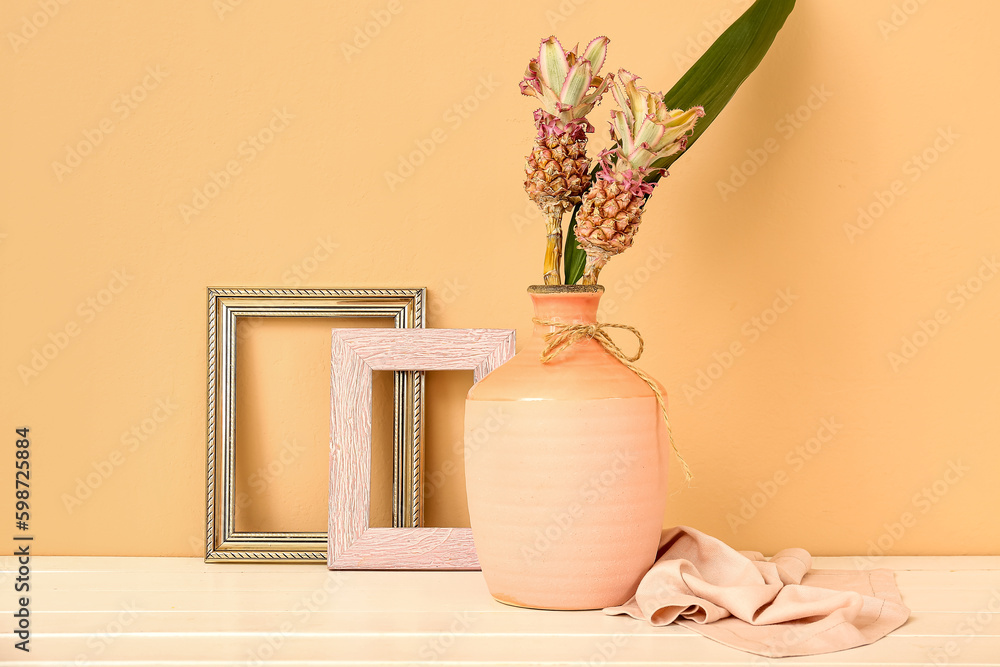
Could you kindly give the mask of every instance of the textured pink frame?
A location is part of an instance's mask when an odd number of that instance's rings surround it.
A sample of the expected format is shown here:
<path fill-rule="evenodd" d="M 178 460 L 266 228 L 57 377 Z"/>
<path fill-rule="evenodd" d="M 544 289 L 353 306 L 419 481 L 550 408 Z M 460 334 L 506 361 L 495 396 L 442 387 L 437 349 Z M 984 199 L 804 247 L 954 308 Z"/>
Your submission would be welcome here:
<path fill-rule="evenodd" d="M 483 329 L 338 329 L 332 331 L 331 453 L 328 546 L 328 569 L 480 570 L 470 528 L 369 528 L 371 457 L 372 372 L 376 370 L 413 371 L 473 369 L 475 382 L 512 357 L 515 350 L 515 332 L 511 330 Z"/>

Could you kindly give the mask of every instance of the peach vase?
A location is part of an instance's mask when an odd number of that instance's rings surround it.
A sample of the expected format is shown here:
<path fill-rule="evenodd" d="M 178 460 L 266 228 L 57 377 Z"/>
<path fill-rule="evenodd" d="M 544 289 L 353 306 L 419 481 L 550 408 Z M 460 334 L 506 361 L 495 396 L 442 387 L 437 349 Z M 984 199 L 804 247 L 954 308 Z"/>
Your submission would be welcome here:
<path fill-rule="evenodd" d="M 544 365 L 540 360 L 545 336 L 553 327 L 535 324 L 532 337 L 514 358 L 491 373 L 470 389 L 466 402 L 465 429 L 466 481 L 471 524 L 475 546 L 490 593 L 497 601 L 518 606 L 545 609 L 598 609 L 627 602 L 654 561 L 664 515 L 669 445 L 663 419 L 650 386 L 593 340 L 584 338 Z M 595 323 L 603 286 L 534 286 L 528 289 L 537 319 L 574 323 Z"/>

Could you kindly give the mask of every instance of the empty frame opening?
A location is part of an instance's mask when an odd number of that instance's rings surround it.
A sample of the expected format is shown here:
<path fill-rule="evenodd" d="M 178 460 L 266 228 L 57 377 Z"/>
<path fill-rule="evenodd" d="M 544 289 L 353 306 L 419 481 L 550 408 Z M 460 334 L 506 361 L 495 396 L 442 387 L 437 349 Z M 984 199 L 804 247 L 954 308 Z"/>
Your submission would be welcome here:
<path fill-rule="evenodd" d="M 369 527 L 393 527 L 393 488 L 394 466 L 393 419 L 394 421 L 393 382 L 394 373 L 390 371 L 373 371 L 372 376 L 372 453 L 370 483 L 371 485 Z M 327 470 L 327 483 L 330 475 Z"/>
<path fill-rule="evenodd" d="M 470 527 L 465 481 L 464 452 L 464 418 L 465 398 L 473 383 L 473 370 L 456 370 L 452 371 L 426 371 L 425 434 L 423 445 L 423 479 L 424 525 L 428 527 Z"/>
<path fill-rule="evenodd" d="M 391 328 L 394 322 L 390 318 L 280 317 L 241 317 L 237 319 L 234 477 L 235 528 L 240 532 L 326 532 L 329 491 L 330 367 L 331 329 L 342 327 Z M 373 376 L 373 401 L 372 526 L 391 526 L 392 488 L 393 381 L 391 372 L 379 372 Z"/>

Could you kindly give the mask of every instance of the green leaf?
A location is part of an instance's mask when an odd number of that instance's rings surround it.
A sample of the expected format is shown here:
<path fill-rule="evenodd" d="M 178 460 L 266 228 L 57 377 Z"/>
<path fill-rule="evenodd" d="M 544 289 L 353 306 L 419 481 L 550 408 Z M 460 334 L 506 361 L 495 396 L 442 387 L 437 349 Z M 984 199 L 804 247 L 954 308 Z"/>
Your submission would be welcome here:
<path fill-rule="evenodd" d="M 580 247 L 575 235 L 576 220 L 580 205 L 574 207 L 566 236 L 563 260 L 564 264 L 565 284 L 570 285 L 574 284 L 582 278 L 586 262 L 586 255 L 584 250 Z M 592 179 L 597 170 L 596 166 L 591 173 Z"/>
<path fill-rule="evenodd" d="M 777 33 L 794 7 L 795 0 L 758 0 L 724 32 L 663 98 L 669 107 L 686 109 L 696 105 L 704 106 L 706 115 L 699 120 L 687 145 L 689 149 L 721 112 L 742 84 L 757 67 L 769 49 Z M 669 167 L 683 152 L 664 159 L 665 164 L 657 166 Z"/>
<path fill-rule="evenodd" d="M 564 261 L 565 284 L 570 285 L 574 284 L 582 278 L 584 272 L 586 261 L 586 255 L 584 250 L 580 246 L 575 236 L 576 218 L 580 206 L 576 205 L 573 210 L 566 238 L 563 261 Z M 596 173 L 596 167 L 591 174 Z"/>
<path fill-rule="evenodd" d="M 671 109 L 684 109 L 701 105 L 706 115 L 698 121 L 685 151 L 659 160 L 652 166 L 666 168 L 688 151 L 726 106 L 741 85 L 760 63 L 795 4 L 795 0 L 756 0 L 709 48 L 699 59 L 663 97 Z M 573 212 L 567 236 L 564 260 L 566 284 L 574 284 L 582 277 L 586 258 L 584 251 L 580 249 L 574 234 L 578 205 Z M 648 180 L 656 182 L 658 175 Z"/>

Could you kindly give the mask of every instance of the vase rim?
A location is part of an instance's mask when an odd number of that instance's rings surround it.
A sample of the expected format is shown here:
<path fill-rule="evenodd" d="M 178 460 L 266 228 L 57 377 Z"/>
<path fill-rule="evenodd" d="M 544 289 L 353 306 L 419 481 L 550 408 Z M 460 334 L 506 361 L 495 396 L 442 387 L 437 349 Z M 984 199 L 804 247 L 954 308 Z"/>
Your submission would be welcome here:
<path fill-rule="evenodd" d="M 527 288 L 528 294 L 576 294 L 603 293 L 605 288 L 601 285 L 532 285 Z"/>

